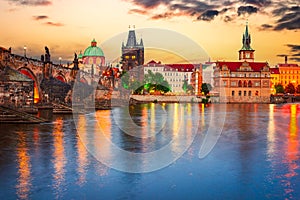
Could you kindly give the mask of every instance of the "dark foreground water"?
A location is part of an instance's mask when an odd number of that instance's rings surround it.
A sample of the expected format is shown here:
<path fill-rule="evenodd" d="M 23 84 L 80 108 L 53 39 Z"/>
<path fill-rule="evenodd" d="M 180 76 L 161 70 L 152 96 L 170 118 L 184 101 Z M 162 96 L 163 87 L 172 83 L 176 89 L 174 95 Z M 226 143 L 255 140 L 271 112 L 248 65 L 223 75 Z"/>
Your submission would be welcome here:
<path fill-rule="evenodd" d="M 128 126 L 123 108 L 116 108 L 112 111 L 98 111 L 92 121 L 89 115 L 77 116 L 77 130 L 72 115 L 54 116 L 53 123 L 34 125 L 0 125 L 0 199 L 300 199 L 300 104 L 272 105 L 243 104 L 239 105 L 212 105 L 205 107 L 200 104 L 189 104 L 183 105 L 185 112 L 180 111 L 182 105 L 174 104 L 161 105 L 157 104 L 146 104 L 129 108 L 132 118 L 141 128 L 129 127 L 130 131 L 142 135 L 149 134 L 154 137 L 135 137 L 126 134 Z M 166 167 L 149 173 L 127 173 L 110 168 L 101 163 L 97 153 L 105 153 L 105 159 L 112 163 L 117 160 L 125 170 L 138 169 L 137 163 L 132 164 L 130 159 L 112 151 L 113 145 L 99 139 L 96 132 L 90 128 L 95 124 L 94 129 L 100 123 L 104 135 L 116 145 L 129 152 L 142 153 L 158 150 L 174 141 L 170 146 L 172 156 L 176 154 L 184 144 L 192 144 L 180 158 Z M 199 159 L 199 151 L 203 137 L 207 132 L 210 123 L 222 126 L 222 133 L 216 145 L 204 159 Z M 224 113 L 220 106 L 226 107 L 226 118 L 224 126 L 218 117 Z M 197 119 L 199 125 L 197 134 L 193 136 L 192 125 Z M 116 123 L 113 118 L 114 114 L 120 122 L 123 117 L 125 123 Z M 141 165 L 142 168 L 151 164 L 145 159 Z M 161 130 L 159 126 L 166 126 L 168 131 Z M 184 116 L 184 121 L 180 124 L 179 116 Z M 182 125 L 183 131 L 176 132 Z M 193 117 L 197 111 L 199 118 Z M 150 134 L 154 132 L 159 132 L 154 136 Z M 182 140 L 180 134 L 185 134 Z"/>

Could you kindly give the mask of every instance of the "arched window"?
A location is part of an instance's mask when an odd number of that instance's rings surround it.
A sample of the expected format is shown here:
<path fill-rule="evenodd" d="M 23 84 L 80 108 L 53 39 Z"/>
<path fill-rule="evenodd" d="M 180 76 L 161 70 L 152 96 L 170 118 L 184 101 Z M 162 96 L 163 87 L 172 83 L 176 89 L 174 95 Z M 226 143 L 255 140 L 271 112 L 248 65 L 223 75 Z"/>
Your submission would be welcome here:
<path fill-rule="evenodd" d="M 248 82 L 248 87 L 252 87 L 252 81 L 250 79 Z"/>
<path fill-rule="evenodd" d="M 244 81 L 244 82 L 243 86 L 246 87 L 247 87 L 247 81 Z"/>
<path fill-rule="evenodd" d="M 247 91 L 244 91 L 244 96 L 247 96 Z"/>
<path fill-rule="evenodd" d="M 235 91 L 232 91 L 232 96 L 235 96 Z"/>
<path fill-rule="evenodd" d="M 248 93 L 248 96 L 251 96 L 252 95 L 250 90 Z"/>
<path fill-rule="evenodd" d="M 258 96 L 259 94 L 259 92 L 257 90 L 255 93 L 255 96 Z"/>
<path fill-rule="evenodd" d="M 242 96 L 242 91 L 239 91 L 239 96 Z"/>
<path fill-rule="evenodd" d="M 239 80 L 238 85 L 240 87 L 242 87 L 242 82 L 243 81 Z"/>

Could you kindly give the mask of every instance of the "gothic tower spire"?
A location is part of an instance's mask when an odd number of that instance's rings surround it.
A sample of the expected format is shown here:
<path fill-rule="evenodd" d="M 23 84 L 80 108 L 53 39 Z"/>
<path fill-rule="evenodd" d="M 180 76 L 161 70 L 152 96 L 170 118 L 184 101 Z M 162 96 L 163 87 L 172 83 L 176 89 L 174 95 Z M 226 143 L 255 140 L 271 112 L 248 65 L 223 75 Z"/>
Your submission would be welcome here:
<path fill-rule="evenodd" d="M 248 20 L 246 23 L 245 32 L 243 33 L 242 42 L 242 47 L 239 51 L 239 60 L 252 61 L 253 63 L 254 59 L 254 51 L 251 46 L 251 38 L 248 27 Z"/>

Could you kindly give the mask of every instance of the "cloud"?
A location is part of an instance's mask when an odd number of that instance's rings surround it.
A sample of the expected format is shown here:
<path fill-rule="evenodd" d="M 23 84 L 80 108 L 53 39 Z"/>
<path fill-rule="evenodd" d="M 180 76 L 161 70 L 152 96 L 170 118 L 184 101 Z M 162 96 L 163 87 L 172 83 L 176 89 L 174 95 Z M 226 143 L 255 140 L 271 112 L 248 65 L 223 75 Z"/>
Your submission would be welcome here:
<path fill-rule="evenodd" d="M 291 52 L 299 52 L 300 50 L 300 45 L 289 44 L 285 45 L 288 46 L 291 50 Z"/>
<path fill-rule="evenodd" d="M 286 14 L 284 14 L 278 21 L 277 19 L 277 24 L 274 30 L 284 30 L 282 29 L 293 30 L 300 29 L 300 11 L 299 7 L 293 7 L 289 9 L 290 12 Z"/>
<path fill-rule="evenodd" d="M 129 12 L 129 14 L 135 13 L 143 15 L 145 15 L 149 13 L 145 10 L 137 9 L 131 9 Z"/>
<path fill-rule="evenodd" d="M 48 6 L 52 5 L 52 1 L 48 0 L 6 0 L 17 5 L 30 6 Z"/>
<path fill-rule="evenodd" d="M 242 2 L 245 2 L 243 3 L 254 5 L 260 7 L 265 6 L 269 6 L 272 2 L 269 0 L 242 0 Z"/>
<path fill-rule="evenodd" d="M 61 23 L 51 22 L 50 21 L 48 22 L 43 23 L 46 25 L 60 27 L 65 25 Z"/>
<path fill-rule="evenodd" d="M 215 16 L 217 16 L 219 13 L 219 11 L 215 10 L 208 10 L 202 14 L 197 18 L 198 20 L 209 21 L 213 20 Z"/>
<path fill-rule="evenodd" d="M 300 29 L 300 13 L 299 0 L 287 0 L 285 1 L 277 0 L 207 0 L 122 0 L 132 4 L 132 8 L 129 11 L 130 14 L 136 14 L 148 16 L 150 20 L 171 19 L 169 18 L 184 16 L 189 17 L 194 20 L 213 22 L 217 17 L 225 22 L 229 22 L 241 19 L 244 20 L 246 15 L 258 14 L 263 15 L 267 15 L 271 18 L 261 22 L 259 29 L 262 30 L 273 30 L 277 31 L 286 30 L 296 30 Z"/>
<path fill-rule="evenodd" d="M 300 45 L 294 44 L 287 44 L 286 46 L 290 48 L 290 54 L 291 52 L 290 59 L 295 61 L 297 62 L 300 62 Z"/>
<path fill-rule="evenodd" d="M 251 15 L 250 14 L 256 13 L 258 12 L 258 8 L 257 7 L 249 6 L 240 6 L 238 9 L 237 14 L 238 12 L 238 16 L 247 14 Z"/>
<path fill-rule="evenodd" d="M 267 24 L 262 24 L 260 28 L 258 29 L 263 30 L 269 30 L 273 29 L 273 25 Z"/>
<path fill-rule="evenodd" d="M 45 15 L 41 15 L 37 16 L 33 16 L 33 19 L 37 21 L 40 20 L 48 19 L 49 17 Z"/>

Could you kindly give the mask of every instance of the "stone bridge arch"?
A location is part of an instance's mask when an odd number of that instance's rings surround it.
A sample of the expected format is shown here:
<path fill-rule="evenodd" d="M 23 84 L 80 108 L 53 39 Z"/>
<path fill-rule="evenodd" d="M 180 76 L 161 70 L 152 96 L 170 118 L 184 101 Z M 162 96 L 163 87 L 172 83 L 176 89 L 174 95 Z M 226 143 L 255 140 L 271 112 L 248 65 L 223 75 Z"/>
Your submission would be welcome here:
<path fill-rule="evenodd" d="M 56 79 L 65 83 L 67 83 L 67 80 L 65 76 L 60 72 L 56 74 L 54 78 L 56 78 Z"/>
<path fill-rule="evenodd" d="M 26 67 L 20 67 L 18 70 L 18 71 L 34 81 L 34 103 L 36 103 L 40 101 L 42 97 L 41 89 L 40 87 L 40 83 L 38 79 L 34 73 L 33 74 L 32 70 Z"/>

